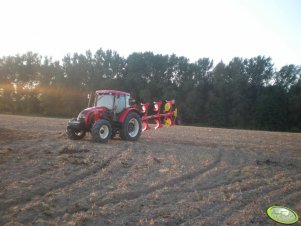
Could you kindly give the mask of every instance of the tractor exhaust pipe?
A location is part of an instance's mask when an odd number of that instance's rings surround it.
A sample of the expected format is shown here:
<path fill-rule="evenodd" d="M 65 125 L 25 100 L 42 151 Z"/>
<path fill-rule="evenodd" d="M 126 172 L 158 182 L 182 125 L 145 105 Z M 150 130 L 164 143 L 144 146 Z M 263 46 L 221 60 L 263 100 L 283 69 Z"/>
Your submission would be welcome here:
<path fill-rule="evenodd" d="M 90 107 L 91 97 L 92 97 L 92 93 L 87 95 L 88 103 L 88 109 Z"/>

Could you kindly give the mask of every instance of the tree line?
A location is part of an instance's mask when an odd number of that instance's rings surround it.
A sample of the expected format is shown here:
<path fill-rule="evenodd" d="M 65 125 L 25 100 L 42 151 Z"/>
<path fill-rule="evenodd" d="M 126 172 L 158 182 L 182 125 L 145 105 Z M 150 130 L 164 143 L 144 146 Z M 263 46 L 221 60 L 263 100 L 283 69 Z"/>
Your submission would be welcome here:
<path fill-rule="evenodd" d="M 137 102 L 144 102 L 168 99 L 175 99 L 178 107 L 181 120 L 184 124 L 221 127 L 283 131 L 301 131 L 301 80 L 300 75 L 301 69 L 300 65 L 286 65 L 277 70 L 274 66 L 270 57 L 260 56 L 247 59 L 235 57 L 227 64 L 220 62 L 214 66 L 213 61 L 208 58 L 201 58 L 195 62 L 190 62 L 188 58 L 181 56 L 155 54 L 151 52 L 133 53 L 126 58 L 121 57 L 116 51 L 99 49 L 93 54 L 90 50 L 83 54 L 66 55 L 61 61 L 54 61 L 49 57 L 43 57 L 36 53 L 29 52 L 23 55 L 7 56 L 0 58 L 0 112 L 5 113 L 28 114 L 35 114 L 48 116 L 67 117 L 75 116 L 79 111 L 87 106 L 87 95 L 101 89 L 115 89 L 130 92 Z"/>

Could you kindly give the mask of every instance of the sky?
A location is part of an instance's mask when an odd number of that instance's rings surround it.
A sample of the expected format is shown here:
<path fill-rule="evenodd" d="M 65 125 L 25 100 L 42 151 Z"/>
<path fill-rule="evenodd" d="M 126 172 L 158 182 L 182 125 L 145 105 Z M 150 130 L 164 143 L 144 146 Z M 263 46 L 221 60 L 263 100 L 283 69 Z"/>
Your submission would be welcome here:
<path fill-rule="evenodd" d="M 21 54 L 31 51 L 46 56 L 51 56 L 55 60 L 60 60 L 68 54 L 83 53 L 90 49 L 93 53 L 100 48 L 105 50 L 110 49 L 117 51 L 121 56 L 125 57 L 134 52 L 141 52 L 150 51 L 156 54 L 174 54 L 187 57 L 192 62 L 204 57 L 212 58 L 215 64 L 221 61 L 227 63 L 234 57 L 250 58 L 260 55 L 272 58 L 276 68 L 289 64 L 301 65 L 301 0 L 105 0 L 4 0 L 0 0 L 1 5 L 0 22 L 0 56 Z"/>

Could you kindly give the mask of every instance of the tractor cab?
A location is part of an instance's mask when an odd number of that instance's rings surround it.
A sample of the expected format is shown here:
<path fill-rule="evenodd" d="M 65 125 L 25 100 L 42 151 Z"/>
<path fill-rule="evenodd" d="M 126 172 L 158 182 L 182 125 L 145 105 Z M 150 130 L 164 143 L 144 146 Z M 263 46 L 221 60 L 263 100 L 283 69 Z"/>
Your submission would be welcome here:
<path fill-rule="evenodd" d="M 102 90 L 96 92 L 94 107 L 105 107 L 108 111 L 109 113 L 113 114 L 113 120 L 116 121 L 118 120 L 118 116 L 126 109 L 130 107 L 130 94 L 124 92 L 112 90 Z"/>

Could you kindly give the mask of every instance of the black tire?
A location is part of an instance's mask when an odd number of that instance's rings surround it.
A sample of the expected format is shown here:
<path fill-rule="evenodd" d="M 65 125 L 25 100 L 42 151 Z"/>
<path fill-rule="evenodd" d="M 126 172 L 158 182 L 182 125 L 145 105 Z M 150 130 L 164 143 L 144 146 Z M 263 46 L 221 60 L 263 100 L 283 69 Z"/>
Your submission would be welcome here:
<path fill-rule="evenodd" d="M 69 139 L 75 140 L 79 140 L 83 138 L 84 138 L 84 137 L 86 133 L 86 131 L 82 130 L 76 130 L 72 128 L 67 128 L 66 133 Z"/>
<path fill-rule="evenodd" d="M 112 133 L 112 129 L 111 124 L 108 120 L 103 119 L 99 119 L 101 120 L 96 121 L 93 126 L 91 130 L 91 133 L 92 137 L 95 142 L 106 143 L 111 137 Z"/>
<path fill-rule="evenodd" d="M 126 140 L 126 139 L 123 134 L 122 129 L 120 129 L 120 131 L 119 135 L 122 140 Z"/>
<path fill-rule="evenodd" d="M 117 133 L 116 131 L 112 131 L 111 138 L 112 139 L 114 139 L 116 137 Z"/>
<path fill-rule="evenodd" d="M 141 117 L 135 112 L 130 112 L 127 116 L 122 124 L 122 128 L 120 132 L 120 137 L 125 140 L 134 141 L 138 140 L 141 134 L 142 128 Z"/>

